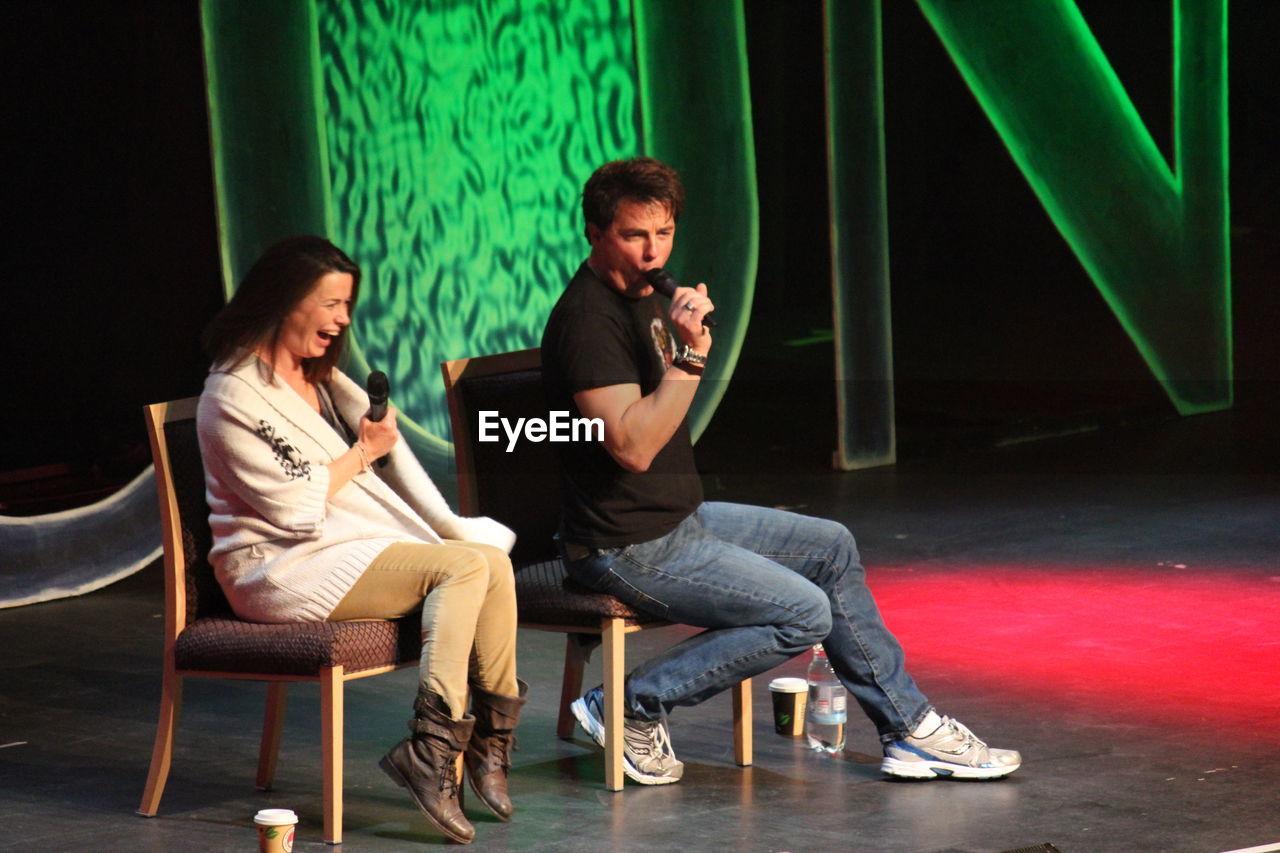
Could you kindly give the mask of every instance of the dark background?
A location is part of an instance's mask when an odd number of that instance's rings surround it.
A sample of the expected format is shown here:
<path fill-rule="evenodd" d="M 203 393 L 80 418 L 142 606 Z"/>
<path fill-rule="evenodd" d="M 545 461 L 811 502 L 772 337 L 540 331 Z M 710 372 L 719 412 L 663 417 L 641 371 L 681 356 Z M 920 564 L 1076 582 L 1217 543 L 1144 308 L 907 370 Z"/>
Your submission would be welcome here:
<path fill-rule="evenodd" d="M 196 342 L 202 327 L 222 303 L 198 9 L 196 0 L 132 0 L 111 3 L 21 0 L 0 4 L 0 76 L 3 80 L 4 150 L 5 261 L 0 274 L 10 310 L 0 346 L 8 400 L 0 448 L 0 511 L 27 513 L 93 500 L 140 472 L 149 462 L 141 405 L 198 393 L 207 365 Z"/>
<path fill-rule="evenodd" d="M 1140 355 L 1052 224 L 914 2 L 885 2 L 883 28 L 891 283 L 898 455 L 903 459 L 1091 428 L 1137 427 L 1178 417 Z M 761 206 L 761 254 L 753 318 L 740 369 L 700 448 L 718 451 L 744 423 L 766 421 L 765 432 L 782 465 L 825 466 L 835 442 L 831 346 L 787 346 L 831 324 L 825 181 L 820 3 L 746 0 Z M 1275 123 L 1277 113 L 1275 33 L 1280 32 L 1280 2 L 1232 0 L 1229 10 L 1231 192 L 1237 417 L 1273 423 L 1280 354 L 1275 333 L 1280 307 L 1276 276 L 1280 232 Z M 1077 3 L 1164 154 L 1171 152 L 1172 3 L 1164 0 L 1081 0 Z M 782 405 L 758 406 L 761 399 L 784 401 Z"/>
<path fill-rule="evenodd" d="M 140 471 L 149 462 L 139 409 L 145 403 L 198 393 L 206 366 L 195 340 L 222 302 L 197 1 L 131 0 L 114 3 L 24 0 L 0 4 L 0 66 L 4 75 L 6 258 L 0 270 L 10 309 L 0 348 L 10 402 L 0 438 L 0 513 L 40 512 L 99 497 Z M 887 2 L 884 25 L 892 296 L 899 457 L 907 458 L 1086 428 L 1123 428 L 1177 417 L 1139 355 L 1042 210 L 914 3 Z M 816 0 L 745 0 L 761 209 L 761 251 L 753 319 L 735 379 L 700 446 L 712 467 L 754 445 L 798 470 L 826 468 L 835 440 L 831 343 L 795 344 L 831 327 L 823 114 L 821 6 Z M 1249 0 L 1230 4 L 1232 221 L 1238 416 L 1271 422 L 1280 360 L 1273 327 L 1280 316 L 1280 290 L 1275 285 L 1278 221 L 1274 118 L 1277 107 L 1273 37 L 1280 29 L 1280 2 Z M 1171 6 L 1162 0 L 1081 0 L 1080 7 L 1160 146 L 1169 152 Z"/>

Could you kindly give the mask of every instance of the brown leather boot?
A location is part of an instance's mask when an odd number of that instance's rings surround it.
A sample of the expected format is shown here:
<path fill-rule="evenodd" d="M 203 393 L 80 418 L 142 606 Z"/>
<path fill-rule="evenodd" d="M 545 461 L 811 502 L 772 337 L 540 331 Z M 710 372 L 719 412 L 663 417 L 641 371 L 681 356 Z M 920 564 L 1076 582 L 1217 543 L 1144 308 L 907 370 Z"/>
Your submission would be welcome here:
<path fill-rule="evenodd" d="M 447 703 L 436 693 L 419 694 L 414 706 L 415 717 L 408 723 L 412 735 L 398 744 L 380 761 L 379 766 L 395 782 L 408 790 L 413 800 L 434 825 L 451 839 L 461 843 L 470 843 L 476 831 L 462 812 L 456 773 L 457 757 L 467 747 L 476 721 L 470 714 L 457 721 L 451 720 Z"/>
<path fill-rule="evenodd" d="M 510 753 L 515 741 L 513 730 L 518 722 L 520 711 L 526 700 L 528 684 L 518 679 L 519 697 L 511 697 L 492 693 L 471 684 L 472 709 L 475 719 L 475 728 L 464 754 L 464 762 L 468 779 L 472 788 L 483 803 L 495 815 L 505 821 L 510 819 L 513 809 L 507 790 L 507 777 L 510 766 Z"/>

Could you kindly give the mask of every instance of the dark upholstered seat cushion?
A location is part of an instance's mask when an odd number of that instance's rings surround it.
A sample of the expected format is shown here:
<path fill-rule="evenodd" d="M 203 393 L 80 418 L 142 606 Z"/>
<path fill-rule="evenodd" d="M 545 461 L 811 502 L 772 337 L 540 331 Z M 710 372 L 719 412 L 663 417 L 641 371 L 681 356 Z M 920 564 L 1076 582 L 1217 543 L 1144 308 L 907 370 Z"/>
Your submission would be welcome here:
<path fill-rule="evenodd" d="M 595 592 L 569 579 L 560 560 L 556 559 L 530 564 L 517 569 L 515 576 L 519 623 L 554 626 L 577 626 L 598 630 L 602 618 L 623 618 L 634 624 L 653 626 L 667 624 L 664 620 L 656 618 L 633 608 L 611 595 Z"/>
<path fill-rule="evenodd" d="M 175 665 L 178 670 L 306 676 L 316 676 L 322 667 L 340 665 L 349 673 L 418 660 L 421 646 L 419 617 L 414 616 L 394 621 L 313 622 L 280 624 L 261 624 L 242 621 L 234 617 L 207 617 L 191 622 L 176 640 Z"/>

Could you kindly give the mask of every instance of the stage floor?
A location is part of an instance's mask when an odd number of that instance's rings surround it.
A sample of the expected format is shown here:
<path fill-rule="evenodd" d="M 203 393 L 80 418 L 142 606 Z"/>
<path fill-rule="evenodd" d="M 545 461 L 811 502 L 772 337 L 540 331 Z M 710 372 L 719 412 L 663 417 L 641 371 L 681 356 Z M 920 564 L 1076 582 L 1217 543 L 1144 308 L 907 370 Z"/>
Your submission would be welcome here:
<path fill-rule="evenodd" d="M 473 810 L 478 850 L 543 851 L 875 851 L 911 853 L 993 853 L 1052 843 L 1063 853 L 1218 852 L 1280 843 L 1280 548 L 1280 476 L 1271 421 L 1238 411 L 902 462 L 890 468 L 841 475 L 755 451 L 737 468 L 724 444 L 708 448 L 708 498 L 781 506 L 839 519 L 853 529 L 887 621 L 904 643 L 912 672 L 932 701 L 993 744 L 1022 750 L 1025 766 L 1006 781 L 894 783 L 880 777 L 875 732 L 854 712 L 846 754 L 824 759 L 771 732 L 765 676 L 754 687 L 756 760 L 750 769 L 734 766 L 728 696 L 673 714 L 670 731 L 687 773 L 677 786 L 604 791 L 601 752 L 579 731 L 571 742 L 553 735 L 563 635 L 520 632 L 520 670 L 532 686 L 510 778 L 518 815 L 509 825 Z M 253 790 L 263 687 L 189 679 L 171 776 L 157 818 L 134 816 L 145 778 L 158 703 L 162 608 L 159 570 L 154 568 L 89 596 L 0 612 L 0 850 L 246 851 L 254 849 L 253 814 L 261 807 L 291 807 L 301 815 L 296 850 L 322 849 L 316 688 L 293 687 L 275 790 Z M 364 851 L 416 850 L 444 843 L 375 763 L 403 733 L 416 676 L 405 671 L 347 685 L 345 849 Z M 632 661 L 688 634 L 674 627 L 631 637 Z M 795 660 L 774 674 L 803 674 L 804 662 Z"/>

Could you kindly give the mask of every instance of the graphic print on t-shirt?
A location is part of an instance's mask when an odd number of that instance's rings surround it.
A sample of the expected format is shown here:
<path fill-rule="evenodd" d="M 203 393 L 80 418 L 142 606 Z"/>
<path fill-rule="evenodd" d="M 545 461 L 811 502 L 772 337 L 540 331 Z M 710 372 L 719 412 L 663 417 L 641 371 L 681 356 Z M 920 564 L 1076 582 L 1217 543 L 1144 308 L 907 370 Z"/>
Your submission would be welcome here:
<path fill-rule="evenodd" d="M 674 339 L 660 316 L 656 316 L 651 320 L 650 327 L 651 338 L 657 354 L 665 369 L 671 367 L 675 354 L 675 346 Z"/>

